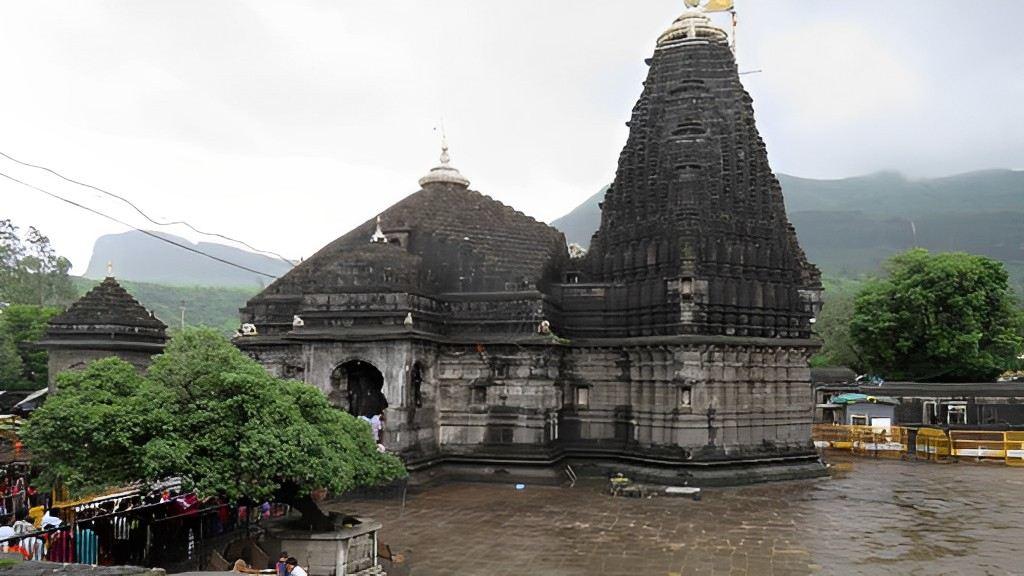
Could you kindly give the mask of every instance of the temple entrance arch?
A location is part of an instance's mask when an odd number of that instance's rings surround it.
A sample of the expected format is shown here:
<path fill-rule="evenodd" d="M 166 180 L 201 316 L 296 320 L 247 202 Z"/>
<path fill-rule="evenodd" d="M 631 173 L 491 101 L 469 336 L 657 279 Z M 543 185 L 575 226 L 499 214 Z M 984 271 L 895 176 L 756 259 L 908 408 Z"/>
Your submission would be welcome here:
<path fill-rule="evenodd" d="M 333 404 L 355 416 L 362 416 L 371 417 L 378 414 L 383 414 L 388 405 L 387 400 L 383 392 L 384 378 L 382 373 L 371 363 L 361 360 L 350 360 L 336 367 L 331 376 L 331 391 L 329 398 Z"/>

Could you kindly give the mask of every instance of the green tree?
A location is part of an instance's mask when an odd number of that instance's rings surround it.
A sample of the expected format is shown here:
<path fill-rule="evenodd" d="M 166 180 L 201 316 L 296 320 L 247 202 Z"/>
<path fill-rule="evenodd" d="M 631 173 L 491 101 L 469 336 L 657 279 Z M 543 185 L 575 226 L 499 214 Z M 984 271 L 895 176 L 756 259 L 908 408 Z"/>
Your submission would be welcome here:
<path fill-rule="evenodd" d="M 887 262 L 888 277 L 869 282 L 856 298 L 850 330 L 865 368 L 888 378 L 928 381 L 989 381 L 1013 366 L 1024 342 L 1017 333 L 1016 316 L 1012 291 L 1008 288 L 1008 275 L 1001 263 L 985 257 L 960 253 L 929 254 L 926 250 L 915 249 L 894 257 Z"/>
<path fill-rule="evenodd" d="M 29 305 L 12 305 L 0 310 L 0 342 L 8 342 L 14 349 L 19 359 L 20 371 L 17 379 L 7 380 L 0 378 L 0 386 L 9 389 L 38 389 L 46 386 L 48 381 L 48 357 L 46 351 L 37 348 L 33 345 L 40 340 L 44 334 L 49 320 L 61 311 L 61 308 Z M 4 354 L 0 352 L 0 360 Z"/>
<path fill-rule="evenodd" d="M 77 296 L 69 274 L 71 267 L 70 261 L 56 254 L 48 237 L 33 227 L 29 227 L 25 239 L 19 236 L 17 227 L 9 220 L 0 220 L 0 302 L 43 306 L 50 305 L 67 305 Z"/>
<path fill-rule="evenodd" d="M 17 387 L 21 381 L 23 369 L 23 364 L 17 348 L 13 340 L 3 331 L 2 316 L 0 316 L 0 389 L 7 389 L 10 387 Z"/>
<path fill-rule="evenodd" d="M 826 289 L 824 305 L 816 320 L 814 332 L 822 341 L 822 350 L 812 358 L 812 366 L 845 366 L 859 371 L 862 365 L 850 331 L 850 323 L 853 317 L 856 294 L 849 289 Z"/>
<path fill-rule="evenodd" d="M 337 495 L 360 486 L 382 484 L 405 475 L 404 468 L 396 457 L 378 452 L 367 424 L 330 406 L 321 391 L 300 382 L 272 378 L 265 370 L 211 329 L 187 329 L 177 335 L 141 378 L 123 360 L 107 359 L 91 363 L 83 371 L 62 373 L 58 379 L 59 392 L 38 409 L 22 431 L 36 464 L 41 464 L 44 485 L 60 479 L 76 494 L 135 481 L 181 475 L 199 494 L 224 496 L 234 501 L 259 501 L 272 498 L 295 505 L 312 528 L 330 529 L 333 525 L 310 498 L 311 491 L 323 488 Z"/>

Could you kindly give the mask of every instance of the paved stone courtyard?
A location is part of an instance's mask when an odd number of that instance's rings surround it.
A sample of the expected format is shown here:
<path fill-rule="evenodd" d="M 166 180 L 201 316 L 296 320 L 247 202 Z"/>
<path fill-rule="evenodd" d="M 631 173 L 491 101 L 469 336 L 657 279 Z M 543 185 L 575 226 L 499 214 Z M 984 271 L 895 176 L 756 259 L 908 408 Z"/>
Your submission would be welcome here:
<path fill-rule="evenodd" d="M 401 572 L 419 576 L 442 575 L 790 575 L 813 574 L 860 575 L 921 574 L 993 575 L 1024 574 L 1020 550 L 1024 537 L 1024 509 L 1018 502 L 1024 486 L 1024 469 L 993 465 L 938 464 L 860 459 L 835 459 L 830 479 L 708 490 L 699 502 L 684 498 L 625 499 L 607 497 L 593 481 L 570 488 L 532 486 L 518 492 L 511 484 L 450 484 L 408 496 L 403 513 L 400 499 L 349 501 L 345 509 L 384 521 L 382 541 L 407 557 Z"/>

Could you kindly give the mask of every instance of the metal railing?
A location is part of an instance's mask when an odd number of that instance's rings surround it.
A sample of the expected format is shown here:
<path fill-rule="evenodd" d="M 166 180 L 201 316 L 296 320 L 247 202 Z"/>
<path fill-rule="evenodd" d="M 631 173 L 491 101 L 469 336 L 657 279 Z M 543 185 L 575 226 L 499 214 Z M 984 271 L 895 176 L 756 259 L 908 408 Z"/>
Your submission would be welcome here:
<path fill-rule="evenodd" d="M 212 552 L 221 549 L 226 543 L 249 535 L 266 518 L 287 513 L 287 507 L 275 504 L 268 510 L 260 506 L 235 506 L 219 503 L 196 503 L 184 509 L 172 500 L 140 505 L 124 511 L 108 511 L 103 507 L 104 499 L 93 502 L 68 506 L 59 510 L 64 522 L 60 526 L 22 531 L 0 541 L 0 551 L 20 553 L 27 559 L 95 565 L 130 565 L 159 567 L 174 571 L 200 570 L 205 568 Z"/>

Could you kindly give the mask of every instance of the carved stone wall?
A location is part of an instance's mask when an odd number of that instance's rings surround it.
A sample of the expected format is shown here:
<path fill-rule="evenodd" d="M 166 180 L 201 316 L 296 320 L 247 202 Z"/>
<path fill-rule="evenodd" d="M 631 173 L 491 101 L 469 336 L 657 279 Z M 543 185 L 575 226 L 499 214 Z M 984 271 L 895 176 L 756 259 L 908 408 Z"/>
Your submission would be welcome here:
<path fill-rule="evenodd" d="M 604 197 L 601 226 L 593 238 L 587 264 L 593 281 L 609 283 L 604 310 L 606 335 L 695 334 L 795 338 L 808 337 L 820 282 L 818 270 L 806 260 L 786 215 L 780 186 L 768 163 L 766 149 L 755 125 L 751 98 L 741 85 L 735 62 L 724 34 L 714 33 L 689 38 L 683 26 L 677 35 L 663 38 L 652 59 L 642 95 L 633 110 L 629 138 L 621 154 L 615 181 Z M 683 17 L 700 26 L 710 25 L 703 16 L 693 14 Z M 568 332 L 575 330 L 572 321 L 567 321 Z"/>
<path fill-rule="evenodd" d="M 505 345 L 479 346 L 444 346 L 438 357 L 438 375 L 441 444 L 444 451 L 461 454 L 478 453 L 492 453 L 505 450 L 515 451 L 524 447 L 542 448 L 552 439 L 551 422 L 560 404 L 560 395 L 555 385 L 558 375 L 559 351 L 548 347 L 517 347 Z"/>

